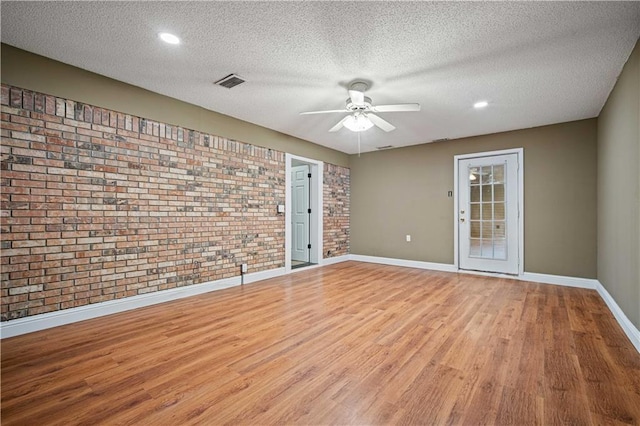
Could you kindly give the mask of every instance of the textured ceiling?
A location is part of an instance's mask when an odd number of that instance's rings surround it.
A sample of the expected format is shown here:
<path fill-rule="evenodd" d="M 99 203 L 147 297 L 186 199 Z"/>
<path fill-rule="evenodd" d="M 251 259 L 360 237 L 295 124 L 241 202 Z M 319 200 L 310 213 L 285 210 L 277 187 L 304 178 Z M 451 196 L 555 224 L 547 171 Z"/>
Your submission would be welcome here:
<path fill-rule="evenodd" d="M 398 128 L 388 134 L 376 128 L 361 133 L 363 153 L 385 145 L 401 146 L 550 124 L 597 116 L 640 34 L 640 2 L 186 2 L 2 2 L 2 41 L 16 47 L 348 153 L 357 152 L 356 134 L 344 129 L 332 134 L 327 131 L 344 116 L 340 114 L 300 116 L 301 111 L 344 108 L 348 83 L 359 78 L 372 83 L 368 94 L 375 104 L 414 102 L 422 104 L 422 112 L 378 114 Z M 248 81 L 230 90 L 211 84 L 230 73 L 237 73 Z M 183 39 L 179 46 L 166 45 L 156 37 L 161 30 L 173 33 Z M 476 111 L 471 105 L 478 100 L 488 100 L 488 108 Z"/>

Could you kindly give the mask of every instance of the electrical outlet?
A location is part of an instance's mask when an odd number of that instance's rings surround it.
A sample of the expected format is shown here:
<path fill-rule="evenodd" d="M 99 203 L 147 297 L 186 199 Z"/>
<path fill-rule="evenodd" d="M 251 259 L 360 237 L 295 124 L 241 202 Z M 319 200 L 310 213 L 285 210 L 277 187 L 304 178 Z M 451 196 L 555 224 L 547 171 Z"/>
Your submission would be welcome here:
<path fill-rule="evenodd" d="M 411 242 L 411 235 L 406 235 L 406 242 Z"/>
<path fill-rule="evenodd" d="M 247 273 L 248 269 L 248 264 L 244 263 L 241 266 L 241 272 L 244 273 L 242 274 Z"/>

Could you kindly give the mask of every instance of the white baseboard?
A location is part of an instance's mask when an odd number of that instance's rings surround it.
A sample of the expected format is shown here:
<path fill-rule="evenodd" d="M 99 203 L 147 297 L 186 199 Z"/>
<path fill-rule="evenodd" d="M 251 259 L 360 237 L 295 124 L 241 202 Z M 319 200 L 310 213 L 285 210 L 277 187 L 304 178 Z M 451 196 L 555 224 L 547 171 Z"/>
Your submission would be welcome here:
<path fill-rule="evenodd" d="M 590 289 L 596 289 L 597 280 L 592 279 L 535 273 L 526 272 L 520 276 L 476 271 L 461 270 L 457 269 L 455 265 L 390 258 L 362 255 L 351 254 L 348 259 L 350 260 L 389 265 L 456 273 L 468 274 L 486 276 L 512 279 L 532 282 Z"/>
<path fill-rule="evenodd" d="M 420 261 L 409 260 L 363 255 L 350 254 L 350 260 L 372 263 L 382 264 L 394 266 L 409 267 L 413 268 L 449 272 L 458 272 L 454 265 L 448 264 L 435 263 Z"/>
<path fill-rule="evenodd" d="M 2 339 L 81 321 L 166 302 L 218 290 L 241 285 L 242 278 L 238 276 L 205 283 L 176 288 L 93 304 L 8 321 L 0 324 L 0 335 Z M 283 275 L 286 272 L 284 268 L 273 269 L 244 275 L 244 283 L 246 284 Z"/>
<path fill-rule="evenodd" d="M 246 284 L 252 283 L 264 280 L 281 276 L 285 274 L 285 268 L 283 267 L 281 268 L 277 268 L 258 272 L 246 274 L 243 276 L 245 277 L 244 282 Z M 240 282 L 241 277 L 233 277 Z"/>
<path fill-rule="evenodd" d="M 619 324 L 638 352 L 640 352 L 640 332 L 628 318 L 613 298 L 599 281 L 597 283 L 596 289 L 616 319 Z"/>
<path fill-rule="evenodd" d="M 579 277 L 562 276 L 536 273 L 524 272 L 523 275 L 515 278 L 524 281 L 529 281 L 538 283 L 549 284 L 589 289 L 596 289 L 598 282 L 596 279 L 581 278 Z"/>
<path fill-rule="evenodd" d="M 352 260 L 351 255 L 341 255 L 343 256 L 339 256 L 328 258 L 323 259 L 321 263 L 322 266 L 329 265 L 339 263 L 347 261 Z"/>

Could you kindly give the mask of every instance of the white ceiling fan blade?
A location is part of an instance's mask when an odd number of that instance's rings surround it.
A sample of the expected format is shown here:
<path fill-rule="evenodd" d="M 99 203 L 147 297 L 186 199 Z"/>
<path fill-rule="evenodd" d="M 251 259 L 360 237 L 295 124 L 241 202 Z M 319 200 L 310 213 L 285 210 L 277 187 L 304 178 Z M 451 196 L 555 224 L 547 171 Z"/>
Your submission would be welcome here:
<path fill-rule="evenodd" d="M 367 116 L 373 124 L 385 131 L 389 132 L 395 129 L 395 126 L 394 126 L 385 120 L 381 118 L 374 114 L 369 113 Z"/>
<path fill-rule="evenodd" d="M 304 112 L 298 113 L 301 115 L 321 114 L 328 113 L 340 113 L 349 112 L 349 111 L 345 109 L 342 109 L 338 110 L 332 110 L 314 111 Z"/>
<path fill-rule="evenodd" d="M 364 92 L 356 90 L 349 90 L 349 95 L 352 103 L 356 106 L 363 106 L 364 104 Z"/>
<path fill-rule="evenodd" d="M 383 105 L 379 105 L 371 107 L 371 110 L 375 112 L 411 112 L 420 111 L 420 104 L 414 103 L 410 103 L 408 104 L 401 104 Z"/>
<path fill-rule="evenodd" d="M 339 122 L 328 131 L 330 132 L 335 132 L 339 130 L 343 127 L 344 123 L 350 116 L 349 115 L 345 117 Z"/>

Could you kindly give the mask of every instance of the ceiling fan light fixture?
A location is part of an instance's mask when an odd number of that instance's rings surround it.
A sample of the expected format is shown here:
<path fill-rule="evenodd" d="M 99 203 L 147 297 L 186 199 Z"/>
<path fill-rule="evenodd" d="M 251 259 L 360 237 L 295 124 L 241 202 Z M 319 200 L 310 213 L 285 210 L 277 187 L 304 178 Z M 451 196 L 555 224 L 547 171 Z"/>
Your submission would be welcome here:
<path fill-rule="evenodd" d="M 373 127 L 373 123 L 371 121 L 366 115 L 362 114 L 354 114 L 347 117 L 343 124 L 346 128 L 354 132 L 358 132 L 365 131 Z"/>
<path fill-rule="evenodd" d="M 342 118 L 339 122 L 329 129 L 329 132 L 336 132 L 345 127 L 354 132 L 360 132 L 365 131 L 375 126 L 386 132 L 394 131 L 396 127 L 375 113 L 400 112 L 413 112 L 420 111 L 420 105 L 416 103 L 408 104 L 372 105 L 371 99 L 363 94 L 368 88 L 368 84 L 358 81 L 351 84 L 348 91 L 349 95 L 344 110 L 332 110 L 310 111 L 299 113 L 302 115 L 346 112 L 351 114 Z"/>

